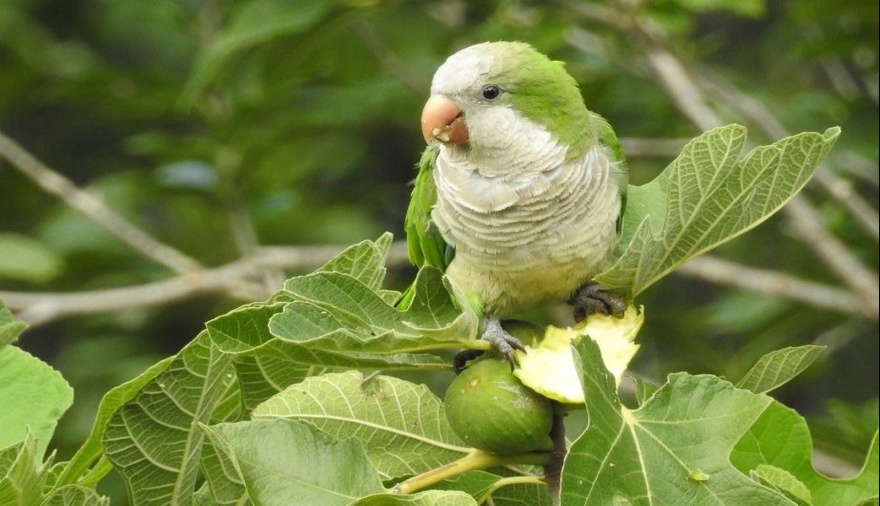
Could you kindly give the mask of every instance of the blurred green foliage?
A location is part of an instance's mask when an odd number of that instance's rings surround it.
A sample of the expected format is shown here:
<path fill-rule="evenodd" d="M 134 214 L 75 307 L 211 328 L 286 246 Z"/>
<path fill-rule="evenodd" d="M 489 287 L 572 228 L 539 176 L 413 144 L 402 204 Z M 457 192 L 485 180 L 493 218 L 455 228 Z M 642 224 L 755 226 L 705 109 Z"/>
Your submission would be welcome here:
<path fill-rule="evenodd" d="M 0 3 L 0 129 L 54 169 L 98 195 L 139 227 L 211 267 L 237 259 L 248 246 L 240 242 L 243 215 L 261 244 L 348 244 L 392 231 L 400 239 L 414 164 L 423 145 L 417 123 L 434 69 L 456 49 L 482 40 L 519 39 L 564 62 L 580 83 L 588 107 L 607 117 L 623 140 L 691 138 L 700 132 L 683 116 L 644 63 L 642 50 L 652 42 L 626 27 L 636 17 L 649 20 L 664 31 L 678 53 L 755 98 L 791 132 L 843 127 L 828 169 L 847 179 L 876 210 L 878 140 L 878 4 L 864 1 L 806 2 L 795 0 L 658 0 L 653 2 L 321 0 L 5 0 Z M 878 322 L 673 276 L 647 291 L 640 299 L 648 314 L 635 371 L 657 379 L 673 371 L 710 372 L 737 380 L 761 354 L 789 345 L 824 343 L 830 350 L 805 374 L 778 393 L 786 403 L 811 416 L 819 444 L 857 462 L 865 437 L 877 424 Z M 169 278 L 172 273 L 139 255 L 90 221 L 49 196 L 7 164 L 0 161 L 0 290 L 61 292 L 132 285 Z M 102 393 L 179 348 L 201 329 L 204 321 L 241 302 L 216 295 L 160 307 L 69 318 L 29 330 L 19 344 L 56 365 L 75 388 L 77 401 L 59 431 L 62 456 L 83 439 Z M 786 219 L 778 217 L 720 250 L 725 258 L 830 284 L 839 283 L 832 272 L 788 232 Z M 878 246 L 835 201 L 813 185 L 806 192 L 819 206 L 826 225 L 866 266 L 878 265 Z M 673 156 L 629 156 L 633 183 L 649 181 Z M 752 141 L 768 141 L 735 109 L 720 105 L 725 121 L 749 124 Z M 391 276 L 402 287 L 413 271 L 400 267 Z M 833 427 L 846 426 L 843 442 Z"/>

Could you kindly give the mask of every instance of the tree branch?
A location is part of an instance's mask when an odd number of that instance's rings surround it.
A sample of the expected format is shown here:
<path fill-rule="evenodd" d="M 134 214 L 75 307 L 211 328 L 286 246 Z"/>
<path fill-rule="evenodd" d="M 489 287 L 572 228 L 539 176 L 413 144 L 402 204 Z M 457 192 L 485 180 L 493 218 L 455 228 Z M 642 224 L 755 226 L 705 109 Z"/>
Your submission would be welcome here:
<path fill-rule="evenodd" d="M 704 255 L 693 259 L 680 267 L 674 272 L 682 276 L 699 278 L 713 283 L 732 286 L 759 294 L 782 298 L 807 304 L 816 307 L 868 318 L 878 320 L 878 309 L 876 304 L 870 304 L 846 290 L 819 283 L 804 280 L 781 272 L 745 266 L 709 255 Z"/>
<path fill-rule="evenodd" d="M 862 299 L 864 304 L 868 305 L 876 313 L 878 309 L 880 294 L 877 273 L 864 266 L 855 255 L 850 252 L 846 245 L 830 234 L 824 226 L 820 215 L 813 205 L 803 196 L 798 196 L 790 201 L 786 206 L 788 210 L 787 214 L 794 233 L 813 249 L 822 261 Z"/>
<path fill-rule="evenodd" d="M 9 291 L 0 291 L 0 299 L 22 320 L 34 327 L 59 319 L 72 316 L 157 306 L 200 295 L 213 294 L 223 294 L 250 301 L 264 299 L 276 290 L 281 290 L 281 285 L 268 290 L 259 278 L 268 269 L 312 270 L 322 265 L 341 251 L 342 246 L 303 246 L 299 247 L 260 247 L 246 257 L 212 269 L 205 269 L 184 274 L 170 279 L 134 286 L 100 290 L 65 293 L 28 293 Z M 393 245 L 389 254 L 388 265 L 401 266 L 407 262 L 406 244 L 400 240 Z"/>
<path fill-rule="evenodd" d="M 140 254 L 178 273 L 194 272 L 201 268 L 200 263 L 176 249 L 159 241 L 131 223 L 111 208 L 100 198 L 81 189 L 64 176 L 45 165 L 8 137 L 0 132 L 0 156 L 5 158 L 22 173 L 48 193 L 60 199 L 69 206 L 104 228 Z"/>

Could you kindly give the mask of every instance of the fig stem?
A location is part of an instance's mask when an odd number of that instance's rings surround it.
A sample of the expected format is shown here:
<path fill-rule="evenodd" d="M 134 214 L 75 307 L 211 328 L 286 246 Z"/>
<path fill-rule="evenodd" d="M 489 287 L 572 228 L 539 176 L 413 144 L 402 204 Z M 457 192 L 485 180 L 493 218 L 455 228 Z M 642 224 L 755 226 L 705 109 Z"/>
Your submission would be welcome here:
<path fill-rule="evenodd" d="M 549 455 L 549 462 L 544 466 L 545 476 L 547 483 L 553 506 L 557 506 L 560 504 L 561 476 L 562 468 L 566 453 L 565 428 L 564 421 L 566 414 L 565 408 L 559 402 L 554 402 L 554 409 L 553 422 L 551 427 L 550 436 L 553 442 L 553 447 Z"/>
<path fill-rule="evenodd" d="M 479 450 L 475 450 L 457 460 L 412 477 L 395 485 L 390 492 L 394 494 L 409 494 L 471 470 L 477 470 L 513 464 L 526 464 L 543 466 L 548 463 L 549 455 L 545 452 L 531 452 L 508 455 L 498 455 Z"/>

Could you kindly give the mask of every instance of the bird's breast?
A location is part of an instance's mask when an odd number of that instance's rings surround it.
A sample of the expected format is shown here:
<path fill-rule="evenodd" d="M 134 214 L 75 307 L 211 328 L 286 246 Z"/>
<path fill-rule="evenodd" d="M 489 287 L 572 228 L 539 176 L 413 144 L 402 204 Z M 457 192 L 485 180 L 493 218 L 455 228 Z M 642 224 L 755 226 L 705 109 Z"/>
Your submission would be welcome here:
<path fill-rule="evenodd" d="M 466 292 L 478 295 L 490 312 L 503 313 L 539 304 L 544 301 L 565 298 L 602 268 L 616 241 L 616 222 L 620 207 L 619 191 L 609 178 L 610 162 L 600 149 L 595 149 L 585 159 L 559 164 L 547 170 L 518 173 L 516 177 L 486 177 L 473 167 L 440 157 L 434 172 L 438 198 L 432 216 L 445 240 L 456 248 L 456 256 L 447 271 L 448 276 Z"/>

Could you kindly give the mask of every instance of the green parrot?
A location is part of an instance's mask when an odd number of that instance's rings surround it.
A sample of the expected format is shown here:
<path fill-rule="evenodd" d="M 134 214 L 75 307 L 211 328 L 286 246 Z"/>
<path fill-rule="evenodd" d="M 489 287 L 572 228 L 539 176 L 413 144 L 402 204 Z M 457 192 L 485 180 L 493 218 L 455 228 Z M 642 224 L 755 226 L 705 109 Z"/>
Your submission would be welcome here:
<path fill-rule="evenodd" d="M 567 73 L 561 62 L 553 61 L 524 42 L 488 42 L 467 47 L 448 58 L 436 71 L 421 119 L 421 129 L 428 145 L 420 160 L 405 224 L 409 258 L 416 267 L 428 265 L 443 269 L 448 279 L 466 295 L 483 317 L 482 336 L 513 365 L 514 350 L 524 346 L 504 329 L 500 320 L 545 303 L 568 300 L 574 307 L 577 321 L 594 312 L 622 315 L 626 306 L 619 296 L 599 289 L 590 279 L 607 267 L 619 233 L 619 222 L 627 179 L 625 163 L 615 133 L 604 119 L 586 108 L 575 80 Z M 470 356 L 456 359 L 456 369 L 460 369 Z"/>

